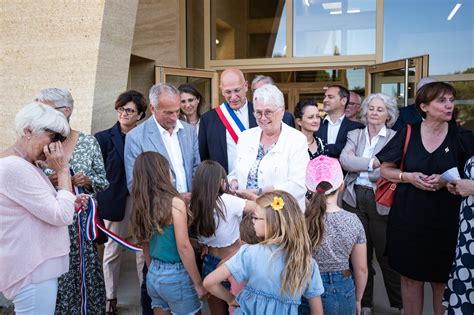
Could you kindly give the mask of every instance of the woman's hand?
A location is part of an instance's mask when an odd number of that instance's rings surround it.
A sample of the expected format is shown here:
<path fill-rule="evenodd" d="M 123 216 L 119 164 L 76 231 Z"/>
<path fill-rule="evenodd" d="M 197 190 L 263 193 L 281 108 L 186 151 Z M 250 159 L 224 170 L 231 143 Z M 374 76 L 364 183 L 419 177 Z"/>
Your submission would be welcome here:
<path fill-rule="evenodd" d="M 360 315 L 361 313 L 361 301 L 356 301 L 356 315 Z"/>
<path fill-rule="evenodd" d="M 435 186 L 431 183 L 427 182 L 428 176 L 422 173 L 418 172 L 407 173 L 403 172 L 403 178 L 411 184 L 418 188 L 422 190 L 431 191 L 436 191 Z"/>
<path fill-rule="evenodd" d="M 458 180 L 452 181 L 447 184 L 447 188 L 452 194 L 459 195 L 463 196 L 474 195 L 474 180 L 462 179 Z"/>
<path fill-rule="evenodd" d="M 198 283 L 200 284 L 195 284 L 194 286 L 199 299 L 202 300 L 207 298 L 209 293 L 208 292 L 204 287 L 202 283 Z"/>
<path fill-rule="evenodd" d="M 56 173 L 63 172 L 69 172 L 69 168 L 68 161 L 64 153 L 62 143 L 58 141 L 59 142 L 53 142 L 43 147 L 43 151 L 46 157 L 46 165 Z"/>
<path fill-rule="evenodd" d="M 53 173 L 47 177 L 49 178 L 49 179 L 53 185 L 54 186 L 56 187 L 58 184 L 58 177 L 57 173 Z"/>
<path fill-rule="evenodd" d="M 85 189 L 90 190 L 92 189 L 92 183 L 89 177 L 79 172 L 72 177 L 72 182 L 75 186 L 87 188 Z"/>
<path fill-rule="evenodd" d="M 75 205 L 75 209 L 82 209 L 86 210 L 88 207 L 89 199 L 90 199 L 89 195 L 84 194 L 80 194 L 76 196 Z"/>
<path fill-rule="evenodd" d="M 441 178 L 441 176 L 437 174 L 433 174 L 429 176 L 425 179 L 426 184 L 427 183 L 433 185 L 434 189 L 434 190 L 438 190 L 441 188 L 446 186 L 447 182 Z"/>

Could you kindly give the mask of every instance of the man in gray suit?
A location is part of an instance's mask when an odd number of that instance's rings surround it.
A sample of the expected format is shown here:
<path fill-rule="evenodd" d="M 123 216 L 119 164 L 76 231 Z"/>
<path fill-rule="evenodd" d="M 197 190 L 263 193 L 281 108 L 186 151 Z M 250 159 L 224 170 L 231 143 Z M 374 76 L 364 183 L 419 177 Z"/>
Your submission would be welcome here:
<path fill-rule="evenodd" d="M 151 151 L 157 152 L 163 155 L 169 162 L 173 176 L 173 180 L 176 188 L 185 198 L 189 198 L 189 193 L 191 189 L 192 178 L 195 170 L 200 163 L 197 135 L 195 129 L 187 123 L 179 120 L 180 106 L 180 98 L 179 91 L 171 85 L 165 83 L 154 85 L 150 90 L 149 96 L 150 102 L 150 110 L 152 114 L 146 121 L 128 133 L 126 137 L 124 157 L 128 188 L 131 190 L 133 178 L 133 168 L 136 157 L 144 152 Z"/>
<path fill-rule="evenodd" d="M 200 164 L 200 160 L 197 135 L 195 129 L 187 123 L 179 120 L 180 108 L 180 95 L 178 90 L 174 86 L 162 83 L 155 85 L 150 89 L 149 96 L 151 116 L 146 121 L 129 132 L 126 136 L 124 152 L 125 168 L 128 188 L 130 192 L 133 180 L 133 169 L 136 158 L 142 153 L 149 151 L 157 152 L 164 156 L 168 161 L 173 175 L 173 181 L 176 188 L 181 194 L 184 199 L 189 200 L 191 188 L 192 178 L 196 168 Z M 141 287 L 141 296 L 142 314 L 153 314 L 151 307 L 151 300 L 147 293 L 146 284 L 146 277 L 147 269 L 145 265 L 143 268 L 143 281 Z"/>

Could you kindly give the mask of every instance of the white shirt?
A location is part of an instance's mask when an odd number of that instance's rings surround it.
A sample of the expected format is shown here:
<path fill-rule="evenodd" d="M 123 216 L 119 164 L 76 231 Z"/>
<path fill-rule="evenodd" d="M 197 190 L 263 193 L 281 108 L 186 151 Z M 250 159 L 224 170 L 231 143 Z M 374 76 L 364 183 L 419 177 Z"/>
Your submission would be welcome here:
<path fill-rule="evenodd" d="M 234 168 L 234 163 L 237 146 L 237 145 L 231 136 L 230 134 L 226 129 L 227 157 L 228 155 L 228 173 L 230 173 Z M 248 101 L 246 101 L 244 105 L 240 108 L 238 110 L 234 110 L 235 114 L 239 118 L 243 125 L 246 129 L 249 129 L 249 120 L 248 105 Z"/>
<path fill-rule="evenodd" d="M 244 199 L 228 194 L 223 194 L 221 197 L 224 207 L 222 208 L 225 218 L 225 220 L 218 216 L 214 208 L 214 217 L 216 224 L 216 229 L 214 235 L 210 236 L 211 237 L 198 236 L 199 243 L 212 247 L 218 247 L 220 248 L 229 246 L 236 242 L 240 237 L 240 222 L 241 222 L 246 201 Z"/>
<path fill-rule="evenodd" d="M 335 123 L 333 123 L 328 115 L 323 119 L 328 121 L 327 143 L 328 144 L 335 144 L 339 130 L 343 120 L 345 117 L 345 115 L 343 115 L 337 119 Z"/>
<path fill-rule="evenodd" d="M 372 138 L 371 142 L 369 138 L 368 127 L 364 127 L 364 132 L 366 139 L 365 146 L 362 157 L 371 159 L 369 163 L 368 171 L 373 171 L 373 166 L 374 158 L 373 160 L 374 152 L 375 148 L 381 136 L 382 137 L 386 137 L 387 133 L 387 129 L 384 125 L 377 135 Z M 355 182 L 355 185 L 361 185 L 370 187 L 374 187 L 374 183 L 371 182 L 368 175 L 368 172 L 360 172 L 358 177 Z"/>
<path fill-rule="evenodd" d="M 182 155 L 178 135 L 178 131 L 184 128 L 179 119 L 176 124 L 171 134 L 166 130 L 157 122 L 155 117 L 153 116 L 161 135 L 167 152 L 170 159 L 169 163 L 171 164 L 174 172 L 175 178 L 175 186 L 179 193 L 188 191 L 187 187 L 186 176 L 184 165 L 184 161 Z"/>

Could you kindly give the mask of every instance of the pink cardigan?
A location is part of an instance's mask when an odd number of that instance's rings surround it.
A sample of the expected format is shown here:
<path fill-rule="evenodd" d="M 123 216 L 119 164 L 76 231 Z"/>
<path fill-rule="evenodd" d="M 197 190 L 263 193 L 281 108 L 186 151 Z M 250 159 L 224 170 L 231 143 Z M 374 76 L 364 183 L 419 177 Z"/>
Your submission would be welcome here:
<path fill-rule="evenodd" d="M 42 281 L 54 278 L 68 270 L 68 256 L 70 244 L 67 225 L 73 223 L 75 196 L 70 192 L 61 190 L 57 193 L 49 180 L 40 169 L 20 157 L 9 156 L 0 159 L 0 292 L 4 293 L 6 297 L 12 299 L 21 288 L 35 281 Z M 57 270 L 59 265 L 62 270 Z"/>

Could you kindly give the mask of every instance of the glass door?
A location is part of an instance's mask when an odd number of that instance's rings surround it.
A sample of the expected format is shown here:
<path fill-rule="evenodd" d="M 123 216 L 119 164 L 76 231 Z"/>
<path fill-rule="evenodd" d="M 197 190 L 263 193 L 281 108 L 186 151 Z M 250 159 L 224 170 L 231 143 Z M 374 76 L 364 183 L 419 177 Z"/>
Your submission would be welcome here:
<path fill-rule="evenodd" d="M 155 70 L 155 79 L 156 83 L 169 83 L 176 87 L 184 83 L 188 83 L 194 85 L 199 92 L 203 95 L 205 102 L 202 112 L 203 113 L 219 104 L 218 95 L 219 94 L 218 87 L 218 75 L 216 71 L 184 68 L 180 68 L 157 66 Z"/>
<path fill-rule="evenodd" d="M 416 90 L 416 84 L 424 77 L 428 76 L 428 68 L 429 56 L 426 55 L 409 58 L 368 66 L 366 70 L 366 87 L 367 95 L 381 92 L 395 98 L 399 107 L 407 106 L 414 103 L 414 99 Z"/>

